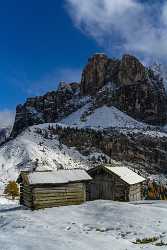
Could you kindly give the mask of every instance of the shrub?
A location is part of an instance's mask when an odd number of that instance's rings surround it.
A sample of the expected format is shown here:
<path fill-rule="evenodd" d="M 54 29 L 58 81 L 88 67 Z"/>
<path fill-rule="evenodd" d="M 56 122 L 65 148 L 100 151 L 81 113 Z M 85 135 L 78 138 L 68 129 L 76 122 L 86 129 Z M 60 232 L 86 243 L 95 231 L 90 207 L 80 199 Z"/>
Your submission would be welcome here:
<path fill-rule="evenodd" d="M 137 244 L 145 244 L 152 243 L 158 240 L 160 238 L 156 237 L 150 237 L 150 238 L 136 239 L 136 242 L 133 243 Z"/>
<path fill-rule="evenodd" d="M 17 183 L 14 181 L 9 181 L 5 188 L 4 193 L 5 194 L 10 195 L 8 196 L 12 196 L 12 199 L 15 199 L 15 197 L 19 196 L 19 189 Z"/>

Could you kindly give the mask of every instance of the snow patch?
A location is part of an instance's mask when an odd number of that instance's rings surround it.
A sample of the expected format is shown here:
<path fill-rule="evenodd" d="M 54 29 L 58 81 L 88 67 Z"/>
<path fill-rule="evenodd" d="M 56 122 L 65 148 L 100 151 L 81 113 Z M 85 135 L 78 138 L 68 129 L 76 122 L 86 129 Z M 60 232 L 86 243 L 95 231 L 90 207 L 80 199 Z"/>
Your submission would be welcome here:
<path fill-rule="evenodd" d="M 101 128 L 118 127 L 125 128 L 143 128 L 147 127 L 147 125 L 143 123 L 137 121 L 126 114 L 122 112 L 116 108 L 112 106 L 111 107 L 105 106 L 95 109 L 91 114 L 90 108 L 91 108 L 90 104 L 88 104 L 83 107 L 77 111 L 73 113 L 61 121 L 62 124 L 71 125 L 75 125 L 79 127 L 92 127 Z M 84 115 L 84 120 L 82 119 L 83 117 Z"/>

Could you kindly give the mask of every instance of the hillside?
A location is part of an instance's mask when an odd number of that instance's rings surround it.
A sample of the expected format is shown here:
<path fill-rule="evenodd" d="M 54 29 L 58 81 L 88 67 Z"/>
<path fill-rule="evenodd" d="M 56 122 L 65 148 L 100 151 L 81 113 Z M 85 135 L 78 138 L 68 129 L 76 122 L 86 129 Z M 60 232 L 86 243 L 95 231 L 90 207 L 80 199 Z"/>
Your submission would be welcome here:
<path fill-rule="evenodd" d="M 60 143 L 57 136 L 50 138 L 46 138 L 46 133 L 44 129 L 42 135 L 37 132 L 40 128 L 40 127 L 32 127 L 28 129 L 13 140 L 11 140 L 5 144 L 0 148 L 0 179 L 1 183 L 5 183 L 8 180 L 17 178 L 19 171 L 32 166 L 33 162 L 38 158 L 40 162 L 40 166 L 44 166 L 45 169 L 52 169 L 60 167 L 77 168 L 77 167 L 86 168 L 89 166 L 86 162 L 88 160 L 82 156 L 79 152 L 74 149 L 71 149 Z M 46 128 L 49 127 L 47 123 Z"/>
<path fill-rule="evenodd" d="M 47 124 L 36 125 L 28 128 L 15 138 L 8 141 L 0 147 L 0 180 L 2 188 L 7 181 L 12 179 L 16 179 L 20 170 L 24 170 L 31 167 L 38 158 L 40 168 L 48 169 L 69 168 L 82 168 L 87 169 L 101 163 L 110 163 L 116 165 L 125 164 L 146 176 L 151 174 L 166 173 L 166 169 L 164 169 L 166 153 L 164 145 L 167 141 L 167 134 L 165 133 L 152 130 L 147 131 L 147 127 L 143 124 L 139 124 L 138 128 L 134 128 L 132 123 L 128 124 L 126 119 L 134 122 L 134 126 L 139 123 L 125 115 L 124 116 L 126 123 L 122 118 L 121 127 L 112 127 L 112 123 L 109 124 L 109 128 L 104 128 L 97 126 L 93 127 L 91 122 L 91 127 L 84 126 L 77 115 L 79 125 L 66 125 L 69 120 L 68 116 L 64 123 L 54 124 L 51 123 Z M 113 121 L 113 126 L 117 121 L 117 119 Z M 76 113 L 71 116 L 75 117 Z M 101 122 L 99 118 L 97 122 Z M 75 120 L 72 121 L 76 124 Z"/>
<path fill-rule="evenodd" d="M 102 152 L 102 150 L 93 150 L 87 155 L 78 151 L 77 147 L 69 147 L 62 143 L 58 134 L 53 134 L 50 127 L 55 128 L 59 125 L 55 124 L 43 124 L 30 127 L 23 132 L 14 139 L 7 142 L 0 147 L 0 182 L 2 187 L 9 180 L 16 179 L 20 170 L 24 170 L 32 167 L 37 158 L 39 161 L 39 167 L 45 169 L 72 168 L 82 168 L 86 169 L 90 168 L 93 164 L 97 164 L 101 162 L 111 162 L 111 158 Z M 112 161 L 115 164 L 119 164 L 118 162 Z M 64 127 L 63 123 L 61 126 Z"/>

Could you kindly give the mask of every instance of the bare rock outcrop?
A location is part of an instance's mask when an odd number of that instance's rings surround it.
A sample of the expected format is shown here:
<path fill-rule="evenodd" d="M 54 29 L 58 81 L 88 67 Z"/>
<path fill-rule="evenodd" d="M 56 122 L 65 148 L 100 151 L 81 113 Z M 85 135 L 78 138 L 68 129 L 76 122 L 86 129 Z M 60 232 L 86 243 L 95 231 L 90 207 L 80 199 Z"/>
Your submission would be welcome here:
<path fill-rule="evenodd" d="M 83 71 L 82 75 L 81 84 L 81 94 L 84 95 L 95 95 L 99 89 L 103 87 L 105 82 L 107 65 L 108 65 L 108 57 L 104 54 L 96 54 L 90 58 L 88 63 Z"/>
<path fill-rule="evenodd" d="M 59 120 L 75 111 L 84 105 L 84 104 L 80 95 L 80 85 L 77 83 L 64 84 L 61 82 L 59 86 L 57 91 L 48 92 L 43 96 L 39 96 L 27 99 L 25 103 L 16 107 L 16 114 L 14 126 L 12 131 L 11 136 L 14 137 L 24 130 L 26 128 L 33 125 L 44 123 L 49 123 L 58 122 Z"/>
<path fill-rule="evenodd" d="M 124 55 L 122 58 L 120 65 L 119 70 L 118 76 L 119 82 L 121 85 L 126 85 L 138 83 L 142 82 L 147 81 L 146 69 L 145 68 L 140 62 L 138 59 L 133 56 L 129 55 Z"/>

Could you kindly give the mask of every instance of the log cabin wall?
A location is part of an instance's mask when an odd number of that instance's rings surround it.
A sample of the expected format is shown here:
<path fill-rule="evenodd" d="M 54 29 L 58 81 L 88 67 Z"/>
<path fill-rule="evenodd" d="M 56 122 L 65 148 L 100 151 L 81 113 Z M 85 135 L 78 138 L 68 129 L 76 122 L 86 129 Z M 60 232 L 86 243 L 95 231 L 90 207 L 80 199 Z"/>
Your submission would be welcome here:
<path fill-rule="evenodd" d="M 33 208 L 33 201 L 32 190 L 31 186 L 28 185 L 24 183 L 23 182 L 20 186 L 20 204 L 24 205 L 30 208 Z"/>
<path fill-rule="evenodd" d="M 35 209 L 45 208 L 52 207 L 70 205 L 75 205 L 83 203 L 86 199 L 86 187 L 85 183 L 68 183 L 70 184 L 52 185 L 48 185 L 50 184 L 44 185 L 33 185 L 32 188 L 33 204 L 32 208 Z"/>
<path fill-rule="evenodd" d="M 95 200 L 99 199 L 110 200 L 125 201 L 129 201 L 129 190 L 130 186 L 122 180 L 118 176 L 113 173 L 107 171 L 101 168 L 101 169 L 98 170 L 91 173 L 90 171 L 89 173 L 92 178 L 92 182 L 91 180 L 89 184 L 88 182 L 87 191 L 87 200 Z"/>

